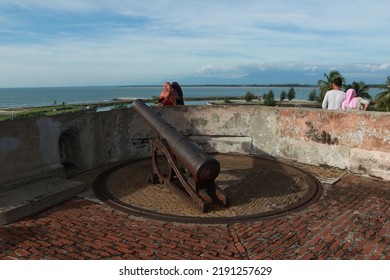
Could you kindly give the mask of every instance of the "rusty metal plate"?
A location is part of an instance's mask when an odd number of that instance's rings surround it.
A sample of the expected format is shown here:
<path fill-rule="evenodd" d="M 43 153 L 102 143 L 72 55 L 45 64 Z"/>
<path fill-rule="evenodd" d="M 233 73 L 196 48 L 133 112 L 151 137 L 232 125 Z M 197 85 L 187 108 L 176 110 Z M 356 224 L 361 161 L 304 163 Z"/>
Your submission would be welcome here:
<path fill-rule="evenodd" d="M 218 154 L 213 156 L 221 163 L 221 171 L 215 181 L 220 188 L 226 193 L 230 201 L 230 206 L 226 208 L 219 206 L 214 206 L 206 213 L 201 213 L 192 205 L 184 201 L 163 184 L 151 184 L 146 181 L 152 170 L 152 164 L 151 159 L 144 159 L 122 164 L 108 170 L 99 175 L 94 184 L 95 193 L 100 199 L 131 214 L 145 217 L 172 221 L 198 223 L 229 223 L 249 221 L 275 217 L 301 209 L 319 198 L 321 191 L 321 184 L 313 175 L 295 166 L 274 159 L 250 156 L 227 154 Z"/>

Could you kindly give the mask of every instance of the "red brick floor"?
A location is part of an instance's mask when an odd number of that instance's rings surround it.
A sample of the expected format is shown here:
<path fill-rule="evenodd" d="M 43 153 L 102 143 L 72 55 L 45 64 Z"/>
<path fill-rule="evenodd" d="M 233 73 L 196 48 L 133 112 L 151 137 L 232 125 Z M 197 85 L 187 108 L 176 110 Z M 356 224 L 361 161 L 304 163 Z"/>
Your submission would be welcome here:
<path fill-rule="evenodd" d="M 218 259 L 222 260 L 229 259 L 349 259 L 390 260 L 390 183 L 348 174 L 334 185 L 326 185 L 321 199 L 303 210 L 277 218 L 249 223 L 226 225 L 208 225 L 186 224 L 149 220 L 131 216 L 96 202 L 76 198 L 34 216 L 6 226 L 0 226 L 0 259 L 133 259 L 170 259 Z"/>

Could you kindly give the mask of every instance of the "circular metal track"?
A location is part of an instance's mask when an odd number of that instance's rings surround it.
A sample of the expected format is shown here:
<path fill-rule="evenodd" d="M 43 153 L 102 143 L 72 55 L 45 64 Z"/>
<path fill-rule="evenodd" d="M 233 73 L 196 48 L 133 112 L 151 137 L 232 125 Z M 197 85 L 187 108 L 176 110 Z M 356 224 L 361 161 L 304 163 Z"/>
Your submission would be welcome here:
<path fill-rule="evenodd" d="M 318 199 L 321 193 L 321 184 L 313 175 L 297 167 L 273 159 L 253 156 L 226 154 L 215 154 L 215 158 L 221 163 L 221 170 L 215 182 L 227 195 L 231 205 L 227 208 L 220 206 L 214 206 L 206 213 L 201 213 L 194 207 L 183 201 L 166 187 L 162 184 L 152 184 L 147 182 L 147 178 L 152 172 L 151 158 L 122 163 L 100 174 L 94 182 L 94 192 L 99 199 L 112 206 L 134 215 L 161 220 L 178 222 L 193 223 L 221 224 L 253 221 L 280 216 L 303 208 Z"/>

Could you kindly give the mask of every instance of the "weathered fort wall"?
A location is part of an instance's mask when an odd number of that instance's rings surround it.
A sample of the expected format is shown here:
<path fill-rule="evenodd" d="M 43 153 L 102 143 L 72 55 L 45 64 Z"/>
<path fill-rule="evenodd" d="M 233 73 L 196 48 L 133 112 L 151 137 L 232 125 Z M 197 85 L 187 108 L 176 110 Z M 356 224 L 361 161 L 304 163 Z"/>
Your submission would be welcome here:
<path fill-rule="evenodd" d="M 237 153 L 259 155 L 287 159 L 314 165 L 327 165 L 379 178 L 390 181 L 390 114 L 378 112 L 340 112 L 300 108 L 283 108 L 242 105 L 227 106 L 195 106 L 153 107 L 166 121 L 210 152 Z M 150 141 L 155 135 L 141 118 L 130 108 L 105 112 L 81 112 L 41 118 L 0 122 L 0 191 L 10 186 L 13 182 L 47 174 L 68 177 L 109 163 L 150 156 Z"/>

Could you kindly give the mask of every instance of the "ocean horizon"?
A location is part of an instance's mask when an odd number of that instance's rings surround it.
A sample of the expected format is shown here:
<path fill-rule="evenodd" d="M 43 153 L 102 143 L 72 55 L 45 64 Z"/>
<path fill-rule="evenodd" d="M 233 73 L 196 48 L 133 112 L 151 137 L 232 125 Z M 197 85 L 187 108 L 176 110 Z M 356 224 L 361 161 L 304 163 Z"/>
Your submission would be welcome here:
<path fill-rule="evenodd" d="M 148 99 L 159 95 L 163 86 L 147 86 L 140 85 L 138 86 L 90 86 L 68 87 L 42 87 L 20 88 L 0 88 L 0 108 L 16 108 L 46 106 L 62 104 L 77 104 L 94 103 L 112 101 L 117 98 L 133 98 Z M 195 98 L 200 99 L 203 97 L 243 97 L 248 91 L 258 96 L 266 94 L 272 89 L 277 100 L 283 90 L 287 93 L 291 86 L 260 86 L 218 85 L 205 85 L 195 86 L 182 86 L 184 98 Z M 310 93 L 314 88 L 318 93 L 318 88 L 314 86 L 296 86 L 294 89 L 296 93 L 296 100 L 307 100 Z M 190 101 L 185 104 L 192 105 L 206 104 L 206 101 Z M 374 97 L 379 90 L 375 88 L 371 88 L 369 93 Z"/>

